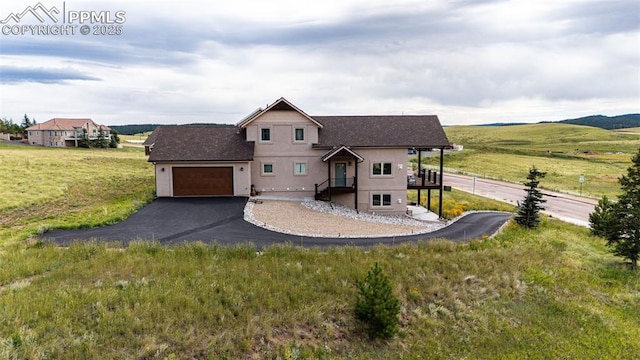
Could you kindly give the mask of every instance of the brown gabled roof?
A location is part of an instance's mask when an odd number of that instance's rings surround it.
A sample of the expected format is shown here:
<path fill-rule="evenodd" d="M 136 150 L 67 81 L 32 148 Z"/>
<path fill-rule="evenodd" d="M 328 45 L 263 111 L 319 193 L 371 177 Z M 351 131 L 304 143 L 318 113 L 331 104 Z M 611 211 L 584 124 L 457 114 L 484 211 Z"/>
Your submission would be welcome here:
<path fill-rule="evenodd" d="M 153 162 L 176 161 L 249 161 L 253 160 L 254 143 L 245 141 L 241 133 L 241 129 L 235 126 L 222 126 L 218 127 L 185 125 L 171 125 L 167 126 L 158 126 L 144 144 L 148 144 L 149 138 L 153 138 L 153 148 L 149 157 L 148 161 Z"/>
<path fill-rule="evenodd" d="M 324 128 L 319 129 L 319 141 L 313 147 L 324 148 L 339 147 L 343 145 L 351 147 L 378 147 L 433 148 L 449 146 L 449 142 L 437 116 L 433 115 L 385 115 L 381 116 L 314 116 L 313 118 L 322 124 Z"/>
<path fill-rule="evenodd" d="M 320 123 L 300 109 L 298 108 L 283 97 L 281 97 L 273 103 L 265 108 L 264 110 L 259 108 L 247 116 L 235 125 L 243 128 L 264 114 L 272 110 L 287 111 L 295 111 L 297 112 L 320 128 L 322 128 L 322 124 Z"/>
<path fill-rule="evenodd" d="M 81 128 L 86 124 L 94 120 L 87 118 L 53 118 L 43 123 L 37 124 L 30 127 L 24 130 L 30 131 L 41 130 L 73 130 L 76 128 Z"/>

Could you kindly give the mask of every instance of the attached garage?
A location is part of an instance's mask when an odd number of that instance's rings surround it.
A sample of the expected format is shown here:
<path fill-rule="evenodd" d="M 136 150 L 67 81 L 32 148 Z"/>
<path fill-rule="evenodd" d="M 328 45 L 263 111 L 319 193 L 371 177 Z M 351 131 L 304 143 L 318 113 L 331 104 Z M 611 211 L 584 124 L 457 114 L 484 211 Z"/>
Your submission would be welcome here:
<path fill-rule="evenodd" d="M 246 141 L 243 134 L 235 126 L 173 125 L 166 125 L 157 127 L 145 142 L 146 149 L 149 153 L 149 162 L 153 163 L 155 169 L 156 197 L 215 196 L 249 196 L 251 191 L 251 164 L 253 160 L 254 142 Z"/>
<path fill-rule="evenodd" d="M 173 185 L 173 196 L 234 196 L 233 167 L 172 167 Z"/>

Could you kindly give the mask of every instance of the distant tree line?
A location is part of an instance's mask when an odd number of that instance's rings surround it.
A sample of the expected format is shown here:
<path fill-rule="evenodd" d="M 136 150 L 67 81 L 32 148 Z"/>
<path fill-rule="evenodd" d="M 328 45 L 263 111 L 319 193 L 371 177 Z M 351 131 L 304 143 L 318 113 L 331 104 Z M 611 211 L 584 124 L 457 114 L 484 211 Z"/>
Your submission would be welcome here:
<path fill-rule="evenodd" d="M 539 123 L 560 123 L 595 127 L 607 130 L 612 130 L 619 129 L 640 127 L 640 114 L 625 114 L 627 115 L 610 116 L 612 117 L 601 115 L 595 115 L 572 119 L 568 119 L 559 121 L 542 121 Z M 499 123 L 492 123 L 482 124 L 479 126 L 509 126 L 522 125 L 525 123 L 517 122 L 510 122 L 506 123 L 503 122 Z"/>
<path fill-rule="evenodd" d="M 110 125 L 108 126 L 119 134 L 126 135 L 134 135 L 141 134 L 154 131 L 158 124 L 134 124 L 130 125 Z M 198 125 L 202 126 L 223 127 L 232 126 L 228 124 L 197 123 L 187 124 L 188 125 Z"/>
<path fill-rule="evenodd" d="M 152 132 L 157 126 L 157 124 L 135 124 L 131 125 L 109 125 L 110 128 L 115 131 L 119 134 L 126 135 L 133 135 L 140 134 L 148 132 Z"/>
<path fill-rule="evenodd" d="M 37 124 L 36 119 L 30 119 L 27 114 L 25 114 L 20 124 L 14 122 L 13 119 L 4 117 L 0 121 L 0 133 L 11 134 L 15 134 L 19 136 L 11 137 L 17 139 L 22 139 L 22 135 L 24 134 L 26 128 L 30 127 Z"/>

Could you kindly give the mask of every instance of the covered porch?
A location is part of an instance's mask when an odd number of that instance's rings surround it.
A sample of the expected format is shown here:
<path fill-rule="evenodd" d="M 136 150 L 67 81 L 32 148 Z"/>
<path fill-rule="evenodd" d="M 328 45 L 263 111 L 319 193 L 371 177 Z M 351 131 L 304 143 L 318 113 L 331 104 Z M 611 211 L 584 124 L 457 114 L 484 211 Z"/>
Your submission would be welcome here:
<path fill-rule="evenodd" d="M 333 196 L 341 194 L 354 193 L 354 208 L 358 210 L 358 163 L 363 162 L 363 158 L 346 146 L 343 145 L 331 150 L 322 156 L 321 160 L 327 164 L 327 179 L 321 183 L 315 185 L 315 200 L 331 201 Z"/>

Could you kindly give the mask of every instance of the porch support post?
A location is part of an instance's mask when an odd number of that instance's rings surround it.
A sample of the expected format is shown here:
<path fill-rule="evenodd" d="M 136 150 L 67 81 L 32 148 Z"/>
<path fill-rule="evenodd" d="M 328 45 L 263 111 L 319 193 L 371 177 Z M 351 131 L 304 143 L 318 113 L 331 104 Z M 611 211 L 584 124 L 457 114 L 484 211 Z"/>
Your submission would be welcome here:
<path fill-rule="evenodd" d="M 422 173 L 421 168 L 421 159 L 422 149 L 420 148 L 418 148 L 418 169 L 417 173 L 420 177 Z M 421 200 L 420 202 L 421 196 L 421 192 L 420 188 L 418 188 L 417 193 L 417 205 L 420 206 L 421 204 Z"/>
<path fill-rule="evenodd" d="M 440 162 L 439 166 L 440 170 L 439 177 L 439 217 L 442 218 L 442 216 L 443 210 L 442 212 L 443 204 L 443 165 L 444 147 L 440 147 Z"/>
<path fill-rule="evenodd" d="M 428 191 L 427 196 L 427 204 L 426 209 L 430 211 L 431 199 L 431 190 L 430 188 L 426 191 Z"/>

